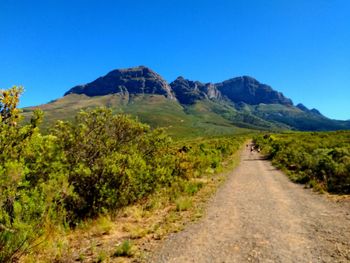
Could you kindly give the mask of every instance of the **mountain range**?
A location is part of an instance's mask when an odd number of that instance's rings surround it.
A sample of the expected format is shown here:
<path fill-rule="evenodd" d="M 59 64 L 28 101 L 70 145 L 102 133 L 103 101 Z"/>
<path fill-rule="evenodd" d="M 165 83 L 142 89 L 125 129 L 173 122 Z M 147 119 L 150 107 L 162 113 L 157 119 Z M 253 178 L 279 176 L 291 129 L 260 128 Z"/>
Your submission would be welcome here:
<path fill-rule="evenodd" d="M 35 107 L 29 107 L 24 109 L 25 116 L 29 116 L 31 111 L 35 108 L 41 108 L 46 114 L 47 123 L 60 119 L 70 119 L 80 110 L 100 106 L 106 106 L 111 108 L 116 112 L 122 112 L 130 114 L 149 124 L 154 127 L 165 127 L 172 135 L 179 136 L 186 134 L 200 135 L 211 134 L 222 134 L 238 132 L 244 132 L 248 129 L 267 130 L 290 130 L 317 131 L 350 129 L 350 121 L 340 121 L 330 119 L 324 116 L 316 109 L 309 109 L 302 104 L 294 105 L 292 101 L 281 93 L 249 76 L 244 76 L 232 78 L 219 83 L 204 83 L 179 77 L 169 84 L 157 73 L 145 66 L 139 66 L 133 68 L 117 69 L 87 84 L 75 86 L 67 91 L 63 97 L 46 104 Z"/>

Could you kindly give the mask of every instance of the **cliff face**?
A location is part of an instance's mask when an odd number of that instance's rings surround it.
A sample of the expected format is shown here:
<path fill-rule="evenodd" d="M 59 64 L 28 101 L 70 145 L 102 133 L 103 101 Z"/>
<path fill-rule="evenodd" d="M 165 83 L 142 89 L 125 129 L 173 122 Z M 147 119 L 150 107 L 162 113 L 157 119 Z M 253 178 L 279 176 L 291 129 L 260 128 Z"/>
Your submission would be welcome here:
<path fill-rule="evenodd" d="M 162 77 L 147 67 L 139 66 L 139 67 L 124 69 L 120 69 L 114 70 L 90 83 L 83 85 L 76 86 L 69 90 L 65 95 L 72 94 L 84 94 L 88 96 L 99 96 L 117 93 L 142 94 L 156 94 L 163 95 L 174 100 L 174 96 L 169 85 L 167 83 Z"/>
<path fill-rule="evenodd" d="M 248 104 L 255 105 L 262 103 L 267 104 L 280 104 L 288 106 L 293 106 L 293 101 L 287 98 L 281 93 L 274 90 L 268 85 L 262 84 L 255 79 L 247 76 L 242 76 L 244 77 L 239 77 L 230 79 L 220 83 L 215 84 L 217 88 L 221 93 L 221 94 L 229 99 L 234 102 L 243 102 Z"/>
<path fill-rule="evenodd" d="M 174 81 L 170 85 L 178 101 L 183 104 L 193 104 L 195 101 L 205 99 L 221 99 L 221 94 L 217 89 L 214 84 L 209 83 L 205 84 L 198 81 L 191 81 L 183 78 L 183 77 L 179 77 Z"/>
<path fill-rule="evenodd" d="M 235 103 L 242 102 L 253 105 L 262 103 L 269 104 L 274 104 L 293 105 L 291 100 L 283 96 L 283 94 L 274 90 L 268 85 L 262 84 L 253 78 L 245 76 L 230 79 L 216 84 L 193 81 L 179 77 L 169 85 L 160 75 L 148 68 L 143 66 L 132 68 L 114 70 L 90 83 L 83 85 L 76 86 L 69 90 L 65 95 L 72 94 L 84 94 L 88 96 L 99 96 L 117 93 L 132 94 L 154 94 L 163 95 L 168 98 L 172 99 L 176 99 L 182 104 L 192 104 L 199 100 L 206 99 L 216 99 L 214 100 L 227 99 Z"/>
<path fill-rule="evenodd" d="M 207 99 L 220 99 L 225 98 L 236 103 L 243 102 L 252 105 L 257 105 L 261 103 L 270 104 L 280 104 L 288 106 L 293 105 L 293 102 L 281 93 L 274 90 L 269 85 L 262 84 L 253 78 L 245 76 L 234 78 L 216 84 L 208 83 L 204 84 L 198 81 L 192 81 L 179 77 L 173 82 L 170 85 L 174 92 L 177 99 L 183 104 L 193 104 L 196 100 Z"/>

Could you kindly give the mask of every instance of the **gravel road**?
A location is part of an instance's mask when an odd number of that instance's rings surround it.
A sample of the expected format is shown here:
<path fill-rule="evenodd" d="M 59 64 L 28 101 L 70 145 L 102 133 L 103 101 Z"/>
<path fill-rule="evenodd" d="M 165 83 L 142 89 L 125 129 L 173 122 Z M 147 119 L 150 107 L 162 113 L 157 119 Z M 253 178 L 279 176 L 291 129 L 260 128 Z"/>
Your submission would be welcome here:
<path fill-rule="evenodd" d="M 209 203 L 205 215 L 202 220 L 187 227 L 184 231 L 170 236 L 152 258 L 152 262 L 221 262 L 346 262 L 350 262 L 350 200 L 336 201 L 324 195 L 320 195 L 291 182 L 283 173 L 272 167 L 269 161 L 261 160 L 259 153 L 250 153 L 248 148 L 242 152 L 240 165 L 231 173 L 228 179 Z"/>

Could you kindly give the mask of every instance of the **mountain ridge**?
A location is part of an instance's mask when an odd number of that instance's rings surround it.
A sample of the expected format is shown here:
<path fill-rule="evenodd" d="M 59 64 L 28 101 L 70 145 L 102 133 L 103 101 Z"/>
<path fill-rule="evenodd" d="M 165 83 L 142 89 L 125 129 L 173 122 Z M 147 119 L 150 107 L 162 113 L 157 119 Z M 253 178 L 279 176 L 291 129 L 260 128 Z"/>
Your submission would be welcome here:
<path fill-rule="evenodd" d="M 44 105 L 37 106 L 45 111 L 50 122 L 60 119 L 70 119 L 80 110 L 100 106 L 110 107 L 116 112 L 121 112 L 130 114 L 149 124 L 153 127 L 167 127 L 174 135 L 190 133 L 199 135 L 204 133 L 213 134 L 226 134 L 232 131 L 240 131 L 239 128 L 246 129 L 275 131 L 288 130 L 318 131 L 350 129 L 350 121 L 340 121 L 330 119 L 324 116 L 316 109 L 309 109 L 301 103 L 294 105 L 292 100 L 270 86 L 262 83 L 250 76 L 240 76 L 216 83 L 205 83 L 198 81 L 190 80 L 180 76 L 170 83 L 163 79 L 160 74 L 144 66 L 113 70 L 89 83 L 76 86 L 67 91 L 63 97 Z M 26 116 L 37 107 L 29 107 L 24 109 Z"/>
<path fill-rule="evenodd" d="M 99 96 L 117 93 L 142 94 L 153 94 L 164 95 L 168 98 L 173 99 L 177 99 L 183 104 L 189 104 L 193 103 L 197 100 L 204 99 L 221 99 L 225 98 L 234 102 L 243 102 L 254 105 L 259 103 L 293 105 L 292 100 L 285 97 L 282 93 L 275 90 L 270 86 L 259 82 L 255 78 L 248 76 L 242 76 L 233 78 L 217 83 L 204 83 L 197 80 L 190 80 L 180 76 L 168 84 L 159 74 L 147 67 L 143 66 L 121 69 L 116 69 L 99 78 L 87 84 L 76 86 L 67 91 L 64 95 L 73 94 L 84 94 L 88 96 Z"/>

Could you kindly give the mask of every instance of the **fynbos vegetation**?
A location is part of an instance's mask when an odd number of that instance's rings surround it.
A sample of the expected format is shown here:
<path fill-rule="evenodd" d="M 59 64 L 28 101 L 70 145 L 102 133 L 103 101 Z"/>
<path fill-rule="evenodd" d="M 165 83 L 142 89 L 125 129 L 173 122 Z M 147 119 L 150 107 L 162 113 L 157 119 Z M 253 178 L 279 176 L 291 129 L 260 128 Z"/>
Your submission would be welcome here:
<path fill-rule="evenodd" d="M 14 261 L 45 240 L 53 226 L 73 227 L 82 220 L 113 212 L 121 208 L 145 198 L 159 189 L 182 185 L 184 192 L 195 194 L 202 185 L 187 182 L 203 173 L 220 170 L 223 161 L 235 153 L 243 142 L 243 138 L 220 138 L 182 143 L 175 142 L 160 129 L 153 129 L 125 115 L 114 115 L 110 109 L 102 108 L 80 112 L 73 122 L 58 121 L 48 134 L 42 135 L 38 127 L 43 117 L 42 111 L 35 111 L 29 124 L 20 125 L 20 113 L 17 106 L 22 89 L 15 87 L 1 92 L 0 97 L 0 262 Z"/>
<path fill-rule="evenodd" d="M 336 131 L 338 132 L 306 133 L 289 133 L 277 135 L 268 135 L 256 137 L 255 141 L 263 150 L 276 166 L 285 170 L 293 181 L 301 183 L 306 183 L 313 187 L 335 193 L 350 193 L 350 131 Z"/>

